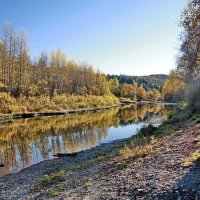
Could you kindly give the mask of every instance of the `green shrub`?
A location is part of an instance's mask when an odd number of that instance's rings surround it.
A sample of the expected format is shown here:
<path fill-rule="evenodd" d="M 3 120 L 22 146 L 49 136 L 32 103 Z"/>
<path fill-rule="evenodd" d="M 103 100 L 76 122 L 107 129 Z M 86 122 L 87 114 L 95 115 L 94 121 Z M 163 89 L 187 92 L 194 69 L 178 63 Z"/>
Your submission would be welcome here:
<path fill-rule="evenodd" d="M 145 136 L 149 136 L 153 134 L 154 134 L 154 133 L 158 128 L 151 125 L 149 125 L 149 126 L 141 128 L 140 131 L 140 133 L 138 134 Z"/>
<path fill-rule="evenodd" d="M 191 117 L 191 113 L 190 110 L 184 109 L 182 109 L 178 107 L 173 111 L 171 112 L 169 116 L 167 121 L 164 122 L 164 124 L 173 124 L 175 123 L 184 121 Z"/>
<path fill-rule="evenodd" d="M 156 135 L 164 134 L 163 135 L 172 133 L 174 131 L 171 125 L 167 124 L 163 124 L 165 125 L 160 125 L 162 126 L 158 127 L 157 131 L 156 129 L 154 133 Z"/>

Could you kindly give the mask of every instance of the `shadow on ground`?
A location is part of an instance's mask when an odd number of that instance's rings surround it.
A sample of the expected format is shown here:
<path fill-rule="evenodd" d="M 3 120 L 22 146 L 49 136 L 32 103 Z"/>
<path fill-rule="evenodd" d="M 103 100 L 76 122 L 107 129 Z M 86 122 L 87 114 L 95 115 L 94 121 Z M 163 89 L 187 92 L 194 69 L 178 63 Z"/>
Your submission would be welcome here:
<path fill-rule="evenodd" d="M 172 189 L 165 192 L 161 195 L 158 196 L 154 199 L 171 200 L 195 200 L 200 199 L 200 161 L 199 161 L 191 168 L 190 169 L 188 173 L 183 176 L 181 180 L 180 179 Z"/>

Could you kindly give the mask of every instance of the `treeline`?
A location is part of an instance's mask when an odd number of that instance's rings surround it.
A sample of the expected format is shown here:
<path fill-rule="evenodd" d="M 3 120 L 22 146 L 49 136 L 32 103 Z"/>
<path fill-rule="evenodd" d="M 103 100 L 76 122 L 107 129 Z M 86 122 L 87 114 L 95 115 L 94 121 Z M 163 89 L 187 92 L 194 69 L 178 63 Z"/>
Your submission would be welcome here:
<path fill-rule="evenodd" d="M 135 82 L 134 82 L 131 84 L 124 83 L 124 84 L 118 86 L 118 88 L 114 87 L 113 86 L 112 82 L 117 82 L 117 79 L 111 79 L 111 91 L 116 95 L 120 97 L 126 98 L 130 98 L 133 101 L 155 101 L 163 99 L 161 94 L 157 89 L 153 89 L 145 90 L 145 89 L 142 84 L 140 86 Z"/>
<path fill-rule="evenodd" d="M 163 100 L 162 86 L 166 80 L 166 78 L 169 76 L 165 75 L 160 75 L 140 76 L 136 76 L 116 75 L 107 75 L 110 80 L 110 89 L 112 93 L 121 98 L 122 101 L 126 101 L 129 99 L 133 101 L 154 101 Z"/>
<path fill-rule="evenodd" d="M 109 75 L 109 74 L 107 75 L 109 79 L 117 78 L 119 82 L 121 85 L 125 83 L 129 84 L 133 84 L 131 83 L 136 82 L 139 86 L 142 85 L 146 89 L 144 90 L 149 90 L 154 89 L 161 90 L 162 86 L 167 79 L 168 77 L 168 75 L 160 74 L 151 75 L 147 76 L 138 76 L 122 75 L 124 74 L 118 75 Z"/>
<path fill-rule="evenodd" d="M 30 59 L 27 36 L 24 30 L 15 30 L 11 24 L 5 24 L 1 31 L 2 33 L 0 37 L 0 102 L 3 106 L 0 108 L 0 112 L 19 112 L 22 110 L 27 111 L 42 110 L 42 104 L 45 109 L 62 109 L 66 108 L 65 104 L 69 104 L 67 108 L 74 108 L 85 106 L 99 106 L 117 103 L 118 102 L 117 98 L 112 95 L 110 91 L 110 83 L 105 74 L 98 71 L 96 73 L 91 65 L 85 62 L 77 63 L 72 60 L 68 60 L 65 53 L 59 49 L 51 52 L 49 56 L 46 52 L 42 52 L 39 57 L 33 60 Z M 78 104 L 77 104 L 79 100 L 83 101 Z M 70 97 L 74 95 L 78 97 Z"/>
<path fill-rule="evenodd" d="M 180 52 L 177 61 L 177 66 L 176 70 L 173 70 L 170 75 L 163 87 L 164 97 L 167 99 L 186 100 L 188 103 L 190 109 L 195 112 L 200 112 L 200 0 L 189 0 L 187 6 L 183 12 L 181 20 L 181 25 L 184 29 L 181 35 L 181 41 L 182 43 L 180 47 Z"/>
<path fill-rule="evenodd" d="M 17 96 L 21 94 L 27 96 L 34 95 L 48 95 L 52 97 L 56 91 L 59 94 L 64 94 L 90 95 L 102 95 L 109 94 L 109 83 L 106 79 L 105 75 L 99 72 L 94 72 L 93 67 L 86 63 L 80 63 L 78 64 L 73 61 L 67 60 L 65 53 L 60 50 L 52 51 L 50 55 L 44 52 L 42 52 L 38 59 L 31 61 L 28 50 L 28 44 L 26 35 L 23 30 L 17 31 L 10 25 L 6 24 L 3 29 L 3 33 L 0 39 L 0 74 L 1 90 L 11 92 L 12 95 Z"/>

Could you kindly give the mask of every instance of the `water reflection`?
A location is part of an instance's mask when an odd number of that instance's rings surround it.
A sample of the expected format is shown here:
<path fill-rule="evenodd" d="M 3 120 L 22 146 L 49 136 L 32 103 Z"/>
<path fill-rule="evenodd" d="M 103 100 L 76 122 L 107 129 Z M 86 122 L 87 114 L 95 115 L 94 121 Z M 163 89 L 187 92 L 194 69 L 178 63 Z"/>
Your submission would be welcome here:
<path fill-rule="evenodd" d="M 60 152 L 75 152 L 93 147 L 103 142 L 108 142 L 117 139 L 125 138 L 137 133 L 137 130 L 141 128 L 145 124 L 151 123 L 154 124 L 159 124 L 165 119 L 166 119 L 172 107 L 161 105 L 132 105 L 125 107 L 91 113 L 75 115 L 56 116 L 48 117 L 42 117 L 35 119 L 26 119 L 16 120 L 9 122 L 1 122 L 0 127 L 0 163 L 4 163 L 5 167 L 0 169 L 0 175 L 5 175 L 9 173 L 13 173 L 31 165 L 47 159 L 51 159 L 53 154 Z"/>

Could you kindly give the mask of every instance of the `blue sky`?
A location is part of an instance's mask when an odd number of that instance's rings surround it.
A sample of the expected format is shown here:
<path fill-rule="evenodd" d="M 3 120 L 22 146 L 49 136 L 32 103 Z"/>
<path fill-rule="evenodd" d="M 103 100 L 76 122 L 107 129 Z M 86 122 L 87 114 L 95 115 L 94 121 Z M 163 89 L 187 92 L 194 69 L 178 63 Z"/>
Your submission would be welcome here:
<path fill-rule="evenodd" d="M 11 21 L 13 26 L 17 28 L 24 27 L 29 35 L 29 45 L 30 53 L 32 57 L 38 56 L 42 50 L 49 51 L 60 48 L 67 54 L 68 59 L 73 59 L 77 61 L 86 61 L 93 64 L 94 68 L 106 73 L 117 74 L 142 75 L 160 73 L 168 73 L 175 65 L 176 56 L 178 52 L 179 44 L 178 38 L 181 30 L 179 26 L 180 15 L 186 4 L 187 0 L 91 0 L 0 0 L 0 22 L 2 26 L 5 21 Z"/>

